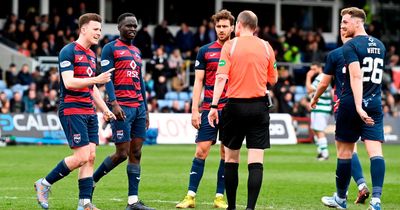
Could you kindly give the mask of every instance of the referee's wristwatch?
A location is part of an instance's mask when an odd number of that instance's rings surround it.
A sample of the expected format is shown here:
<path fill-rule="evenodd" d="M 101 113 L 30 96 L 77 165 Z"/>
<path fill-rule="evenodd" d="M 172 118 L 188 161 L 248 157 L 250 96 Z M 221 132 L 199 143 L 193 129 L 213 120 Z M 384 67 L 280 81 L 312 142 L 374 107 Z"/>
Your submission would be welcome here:
<path fill-rule="evenodd" d="M 212 104 L 211 103 L 210 108 L 214 108 L 217 109 L 218 107 L 218 105 L 214 105 Z"/>

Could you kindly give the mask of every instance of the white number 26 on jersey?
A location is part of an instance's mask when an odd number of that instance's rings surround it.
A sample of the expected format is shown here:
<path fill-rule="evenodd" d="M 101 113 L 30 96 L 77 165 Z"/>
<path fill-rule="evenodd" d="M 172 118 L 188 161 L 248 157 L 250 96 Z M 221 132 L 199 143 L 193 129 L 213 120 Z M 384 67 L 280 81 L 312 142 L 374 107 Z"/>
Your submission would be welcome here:
<path fill-rule="evenodd" d="M 365 57 L 363 60 L 363 66 L 361 70 L 364 72 L 363 82 L 367 82 L 371 81 L 373 83 L 377 84 L 381 84 L 382 80 L 383 72 L 383 59 L 379 58 Z M 366 73 L 370 73 L 371 74 L 366 74 Z"/>

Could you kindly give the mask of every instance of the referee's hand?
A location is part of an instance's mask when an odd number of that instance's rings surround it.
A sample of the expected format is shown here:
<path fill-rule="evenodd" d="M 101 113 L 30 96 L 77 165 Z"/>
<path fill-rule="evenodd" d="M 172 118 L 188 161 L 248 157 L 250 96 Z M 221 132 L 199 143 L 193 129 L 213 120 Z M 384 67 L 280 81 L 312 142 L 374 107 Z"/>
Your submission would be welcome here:
<path fill-rule="evenodd" d="M 215 128 L 215 127 L 219 122 L 218 114 L 218 110 L 214 108 L 211 108 L 209 113 L 208 116 L 208 121 L 211 127 Z"/>

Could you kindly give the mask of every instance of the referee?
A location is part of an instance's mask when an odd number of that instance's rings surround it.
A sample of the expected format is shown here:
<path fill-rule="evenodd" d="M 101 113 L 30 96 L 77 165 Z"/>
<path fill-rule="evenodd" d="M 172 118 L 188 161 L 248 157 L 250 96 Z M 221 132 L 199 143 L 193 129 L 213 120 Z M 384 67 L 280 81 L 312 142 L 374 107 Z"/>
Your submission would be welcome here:
<path fill-rule="evenodd" d="M 248 183 L 248 189 L 247 210 L 254 209 L 262 183 L 264 149 L 270 148 L 269 129 L 269 119 L 268 101 L 266 95 L 267 88 L 267 83 L 274 85 L 277 81 L 277 73 L 275 61 L 274 52 L 270 45 L 266 42 L 253 35 L 256 29 L 258 20 L 256 15 L 251 11 L 245 10 L 240 13 L 237 19 L 235 30 L 236 38 L 229 41 L 223 46 L 218 66 L 214 88 L 214 93 L 210 111 L 207 119 L 212 127 L 219 122 L 217 109 L 217 105 L 225 84 L 228 80 L 228 89 L 226 94 L 229 99 L 221 114 L 224 122 L 224 136 L 221 141 L 225 147 L 225 184 L 228 203 L 228 209 L 236 209 L 236 194 L 238 183 L 238 168 L 240 149 L 246 136 L 246 146 L 248 149 L 248 168 L 249 172 Z"/>

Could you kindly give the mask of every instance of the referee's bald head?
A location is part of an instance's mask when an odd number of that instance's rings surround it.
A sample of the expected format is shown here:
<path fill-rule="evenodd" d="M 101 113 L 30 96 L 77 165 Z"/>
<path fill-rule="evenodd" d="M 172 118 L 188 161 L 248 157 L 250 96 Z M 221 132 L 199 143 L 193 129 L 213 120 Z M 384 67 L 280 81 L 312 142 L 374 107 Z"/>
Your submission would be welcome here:
<path fill-rule="evenodd" d="M 257 27 L 258 23 L 258 19 L 256 15 L 256 14 L 249 10 L 243 10 L 238 16 L 237 21 L 238 21 L 244 26 L 242 27 L 247 27 L 252 30 L 255 30 Z"/>

